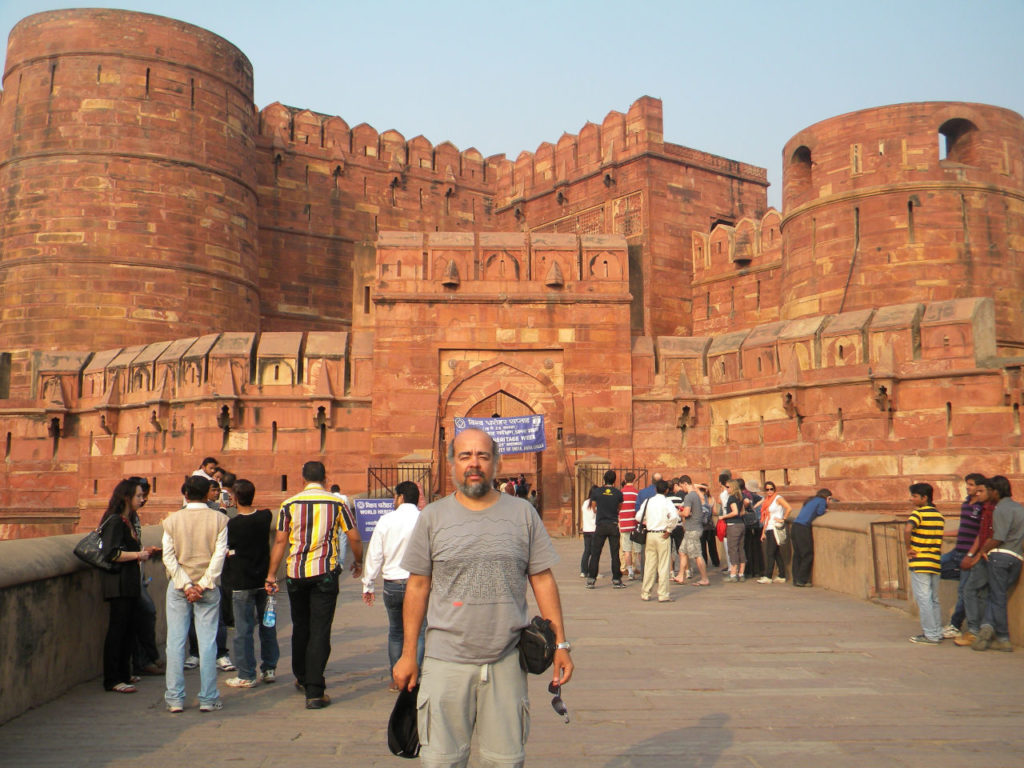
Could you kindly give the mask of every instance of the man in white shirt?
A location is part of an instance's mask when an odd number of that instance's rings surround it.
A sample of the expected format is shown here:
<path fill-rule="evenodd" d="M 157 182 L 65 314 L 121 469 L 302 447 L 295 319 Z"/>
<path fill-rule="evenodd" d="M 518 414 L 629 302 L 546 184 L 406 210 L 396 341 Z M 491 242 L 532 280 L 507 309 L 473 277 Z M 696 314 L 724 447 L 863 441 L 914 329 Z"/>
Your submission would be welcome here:
<path fill-rule="evenodd" d="M 670 575 L 670 566 L 671 532 L 680 521 L 675 505 L 667 498 L 668 484 L 664 479 L 655 482 L 656 495 L 646 500 L 636 514 L 637 522 L 644 522 L 648 530 L 645 548 L 645 566 L 641 592 L 641 599 L 649 602 L 656 578 L 658 582 L 658 602 L 672 602 L 669 585 Z"/>
<path fill-rule="evenodd" d="M 389 665 L 391 669 L 401 655 L 404 641 L 403 608 L 406 586 L 409 573 L 400 566 L 411 533 L 419 517 L 419 490 L 415 483 L 406 480 L 396 485 L 395 510 L 379 518 L 369 543 L 364 567 L 363 588 L 363 600 L 368 607 L 374 604 L 374 583 L 379 575 L 384 575 L 383 600 L 389 621 L 388 644 Z M 424 634 L 421 628 L 417 651 L 417 664 L 422 665 L 424 650 Z M 392 681 L 390 690 L 398 691 L 398 685 Z"/>

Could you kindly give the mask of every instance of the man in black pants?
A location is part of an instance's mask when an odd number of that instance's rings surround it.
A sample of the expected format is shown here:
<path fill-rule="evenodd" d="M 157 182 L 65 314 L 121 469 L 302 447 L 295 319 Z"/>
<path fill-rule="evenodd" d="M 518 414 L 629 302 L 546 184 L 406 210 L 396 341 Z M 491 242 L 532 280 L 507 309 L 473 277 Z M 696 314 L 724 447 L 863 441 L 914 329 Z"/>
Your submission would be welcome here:
<path fill-rule="evenodd" d="M 613 588 L 622 588 L 626 586 L 622 581 L 619 554 L 619 526 L 618 513 L 623 500 L 622 492 L 615 487 L 616 473 L 611 470 L 604 472 L 604 486 L 592 488 L 589 498 L 596 502 L 596 526 L 591 546 L 590 562 L 586 580 L 586 588 L 591 589 L 595 588 L 601 554 L 606 539 L 611 553 L 612 579 Z"/>

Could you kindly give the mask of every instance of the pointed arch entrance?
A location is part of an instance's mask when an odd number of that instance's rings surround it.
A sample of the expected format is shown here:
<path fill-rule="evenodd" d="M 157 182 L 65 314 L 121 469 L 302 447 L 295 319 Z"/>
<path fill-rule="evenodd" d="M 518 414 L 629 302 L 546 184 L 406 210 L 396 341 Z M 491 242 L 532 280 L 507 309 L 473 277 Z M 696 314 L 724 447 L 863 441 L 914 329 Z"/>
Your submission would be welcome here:
<path fill-rule="evenodd" d="M 565 459 L 561 439 L 563 408 L 561 394 L 547 376 L 540 372 L 527 370 L 505 361 L 495 360 L 479 364 L 451 382 L 441 396 L 441 426 L 439 484 L 442 493 L 450 493 L 452 484 L 446 458 L 447 440 L 454 436 L 454 418 L 465 416 L 484 418 L 522 416 L 536 414 L 545 415 L 546 450 L 529 454 L 515 454 L 503 457 L 498 476 L 504 478 L 522 473 L 537 491 L 545 524 L 552 532 L 564 533 L 570 523 L 568 512 L 571 502 L 571 483 L 565 473 Z"/>

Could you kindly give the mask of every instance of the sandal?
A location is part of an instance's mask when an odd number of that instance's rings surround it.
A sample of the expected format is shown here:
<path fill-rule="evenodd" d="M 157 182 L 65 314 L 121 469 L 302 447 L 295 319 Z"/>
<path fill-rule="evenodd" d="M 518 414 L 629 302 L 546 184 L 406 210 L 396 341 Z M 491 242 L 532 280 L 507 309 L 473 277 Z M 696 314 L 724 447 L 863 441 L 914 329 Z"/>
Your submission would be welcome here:
<path fill-rule="evenodd" d="M 126 683 L 118 683 L 109 690 L 113 692 L 124 693 L 133 693 L 137 692 L 137 688 L 133 685 Z"/>
<path fill-rule="evenodd" d="M 130 683 L 133 684 L 141 681 L 141 676 L 136 675 L 132 675 L 129 680 Z"/>

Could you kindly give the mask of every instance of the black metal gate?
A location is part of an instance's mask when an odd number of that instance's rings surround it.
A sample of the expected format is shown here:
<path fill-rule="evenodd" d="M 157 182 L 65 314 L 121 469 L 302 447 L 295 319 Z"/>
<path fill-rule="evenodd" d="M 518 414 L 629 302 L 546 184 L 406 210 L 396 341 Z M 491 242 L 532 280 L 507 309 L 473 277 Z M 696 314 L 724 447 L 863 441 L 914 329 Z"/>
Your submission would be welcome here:
<path fill-rule="evenodd" d="M 638 490 L 648 485 L 648 470 L 644 467 L 612 467 L 606 464 L 594 463 L 577 463 L 573 508 L 573 535 L 581 531 L 581 508 L 583 500 L 588 497 L 591 487 L 604 485 L 604 475 L 609 469 L 616 473 L 616 485 L 621 488 L 626 472 L 633 472 L 636 476 L 633 484 Z"/>
<path fill-rule="evenodd" d="M 400 482 L 409 481 L 416 483 L 421 492 L 421 497 L 428 502 L 432 499 L 432 465 L 428 463 L 410 463 L 395 465 L 384 465 L 368 467 L 367 474 L 367 498 L 386 498 L 395 496 L 395 488 Z"/>

